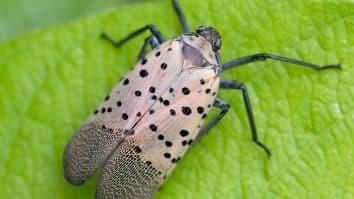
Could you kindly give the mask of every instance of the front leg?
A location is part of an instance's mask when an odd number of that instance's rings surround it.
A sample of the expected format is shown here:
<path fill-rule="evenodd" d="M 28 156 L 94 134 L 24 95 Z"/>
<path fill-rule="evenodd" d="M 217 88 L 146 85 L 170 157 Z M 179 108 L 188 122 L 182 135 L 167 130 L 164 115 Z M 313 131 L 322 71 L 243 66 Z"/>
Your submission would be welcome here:
<path fill-rule="evenodd" d="M 120 40 L 116 40 L 111 37 L 111 36 L 104 32 L 101 33 L 101 38 L 107 41 L 113 45 L 115 47 L 120 47 L 125 43 L 135 37 L 141 34 L 147 30 L 151 31 L 151 36 L 147 37 L 142 47 L 138 56 L 138 60 L 140 60 L 145 57 L 147 46 L 150 45 L 152 49 L 156 48 L 159 45 L 165 41 L 163 36 L 159 30 L 153 25 L 147 25 L 141 28 L 140 28 L 133 32 L 129 34 L 124 38 Z"/>
<path fill-rule="evenodd" d="M 326 69 L 333 68 L 341 69 L 341 65 L 340 63 L 323 66 L 316 64 L 299 60 L 282 56 L 273 54 L 265 53 L 260 53 L 252 55 L 235 59 L 223 64 L 222 69 L 222 71 L 229 70 L 227 69 L 235 68 L 242 65 L 259 61 L 264 61 L 268 59 L 271 59 L 296 65 L 307 67 L 317 70 L 322 70 Z"/>
<path fill-rule="evenodd" d="M 157 46 L 161 44 L 156 37 L 157 36 L 152 35 L 146 38 L 142 47 L 138 56 L 138 61 L 143 59 L 145 57 L 148 45 L 153 49 L 157 47 Z"/>
<path fill-rule="evenodd" d="M 144 26 L 129 34 L 124 38 L 122 39 L 117 41 L 115 40 L 105 32 L 102 32 L 100 36 L 101 38 L 106 40 L 112 44 L 113 46 L 118 47 L 122 46 L 125 43 L 135 37 L 143 33 L 147 30 L 149 30 L 150 31 L 152 35 L 156 37 L 158 41 L 158 43 L 163 43 L 165 40 L 163 36 L 159 30 L 153 25 L 149 25 L 151 24 Z"/>

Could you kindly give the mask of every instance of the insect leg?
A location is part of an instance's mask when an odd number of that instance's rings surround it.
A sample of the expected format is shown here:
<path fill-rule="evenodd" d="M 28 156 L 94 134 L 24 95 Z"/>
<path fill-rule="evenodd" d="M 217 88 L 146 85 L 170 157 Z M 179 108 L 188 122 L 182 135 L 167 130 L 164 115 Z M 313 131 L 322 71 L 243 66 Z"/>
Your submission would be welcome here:
<path fill-rule="evenodd" d="M 220 84 L 220 88 L 229 89 L 233 89 L 242 90 L 244 103 L 245 103 L 245 107 L 247 112 L 248 118 L 250 124 L 252 137 L 253 141 L 259 146 L 264 149 L 264 150 L 270 158 L 271 154 L 271 152 L 266 145 L 265 145 L 258 140 L 258 138 L 255 121 L 254 119 L 253 112 L 249 98 L 246 86 L 241 82 L 230 80 L 221 80 Z"/>
<path fill-rule="evenodd" d="M 159 44 L 164 42 L 165 40 L 163 36 L 159 30 L 153 25 L 149 25 L 151 24 L 144 26 L 129 34 L 127 36 L 120 40 L 116 40 L 114 39 L 106 33 L 104 32 L 101 33 L 100 37 L 105 40 L 106 40 L 112 44 L 113 46 L 118 47 L 122 46 L 124 43 L 137 36 L 141 34 L 147 30 L 149 30 L 156 39 Z"/>
<path fill-rule="evenodd" d="M 184 15 L 180 6 L 177 0 L 173 0 L 173 2 L 172 0 L 173 6 L 178 16 L 180 22 L 183 28 L 185 34 L 186 33 L 190 33 L 190 30 L 188 25 L 185 19 Z"/>
<path fill-rule="evenodd" d="M 228 111 L 230 107 L 230 105 L 222 100 L 217 98 L 216 98 L 213 105 L 214 106 L 221 109 L 221 110 L 217 116 L 216 116 L 208 123 L 201 129 L 197 136 L 195 141 L 197 141 L 207 133 L 208 133 L 209 130 L 217 124 Z"/>
<path fill-rule="evenodd" d="M 240 58 L 235 59 L 223 64 L 222 69 L 222 71 L 228 70 L 228 69 L 237 67 L 241 65 L 250 63 L 258 61 L 264 61 L 267 59 L 271 59 L 289 63 L 306 67 L 309 67 L 313 69 L 320 70 L 331 68 L 336 68 L 341 69 L 341 63 L 322 66 L 315 64 L 294 59 L 281 56 L 272 54 L 264 53 L 258 53 L 260 54 L 256 54 Z"/>
<path fill-rule="evenodd" d="M 160 43 L 159 42 L 155 36 L 154 35 L 150 35 L 152 36 L 147 37 L 144 42 L 142 49 L 141 49 L 139 54 L 138 56 L 138 60 L 140 60 L 144 58 L 146 54 L 147 46 L 150 45 L 152 49 L 156 48 Z"/>

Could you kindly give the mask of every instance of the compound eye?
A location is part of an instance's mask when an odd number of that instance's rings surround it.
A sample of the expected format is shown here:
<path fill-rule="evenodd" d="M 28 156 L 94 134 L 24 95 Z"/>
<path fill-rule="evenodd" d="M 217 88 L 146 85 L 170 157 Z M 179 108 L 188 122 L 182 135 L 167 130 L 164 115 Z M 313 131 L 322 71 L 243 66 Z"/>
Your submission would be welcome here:
<path fill-rule="evenodd" d="M 213 44 L 214 50 L 219 50 L 222 46 L 222 42 L 220 38 L 219 38 L 215 40 Z"/>

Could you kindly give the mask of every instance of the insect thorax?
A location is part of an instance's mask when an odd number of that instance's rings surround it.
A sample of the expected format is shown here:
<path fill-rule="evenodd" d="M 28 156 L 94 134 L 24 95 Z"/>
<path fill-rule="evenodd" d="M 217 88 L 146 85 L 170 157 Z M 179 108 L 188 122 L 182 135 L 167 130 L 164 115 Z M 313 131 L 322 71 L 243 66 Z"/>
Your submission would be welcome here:
<path fill-rule="evenodd" d="M 184 59 L 184 63 L 185 67 L 190 68 L 214 68 L 216 72 L 217 71 L 219 70 L 220 64 L 217 59 L 216 54 L 212 49 L 212 45 L 204 38 L 194 34 L 183 34 L 183 35 L 175 39 L 181 42 L 181 46 L 182 54 Z"/>

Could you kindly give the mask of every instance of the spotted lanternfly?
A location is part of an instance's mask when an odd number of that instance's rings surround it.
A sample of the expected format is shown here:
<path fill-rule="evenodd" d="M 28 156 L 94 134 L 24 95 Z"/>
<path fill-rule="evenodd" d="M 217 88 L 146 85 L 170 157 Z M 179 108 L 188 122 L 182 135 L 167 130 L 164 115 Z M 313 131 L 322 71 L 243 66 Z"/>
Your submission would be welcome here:
<path fill-rule="evenodd" d="M 148 29 L 152 34 L 146 39 L 138 57 L 138 61 L 133 68 L 108 95 L 72 138 L 66 147 L 63 159 L 65 176 L 68 181 L 73 184 L 81 184 L 88 180 L 99 167 L 103 166 L 96 189 L 96 198 L 150 198 L 170 173 L 190 146 L 197 141 L 204 135 L 225 115 L 229 108 L 228 104 L 215 96 L 219 88 L 230 89 L 238 89 L 242 91 L 250 125 L 253 141 L 264 150 L 270 157 L 271 151 L 257 139 L 256 127 L 250 102 L 245 85 L 237 81 L 220 79 L 220 74 L 224 71 L 247 63 L 272 59 L 308 67 L 318 70 L 330 68 L 341 68 L 340 64 L 322 66 L 271 54 L 262 53 L 232 60 L 222 65 L 218 51 L 222 45 L 219 33 L 212 27 L 200 26 L 195 33 L 190 32 L 181 10 L 176 0 L 172 1 L 184 30 L 184 34 L 166 41 L 159 30 L 153 25 L 147 25 L 130 34 L 125 38 L 116 42 L 106 34 L 102 33 L 102 38 L 110 42 L 117 47 Z M 203 122 L 212 106 L 222 109 L 219 114 L 203 126 Z M 153 48 L 152 52 L 145 54 L 149 45 Z"/>

